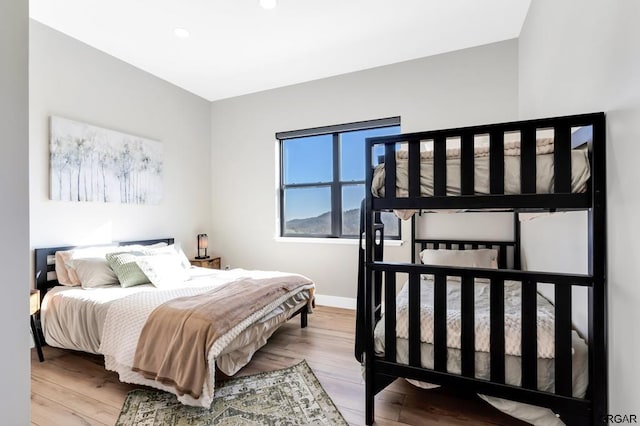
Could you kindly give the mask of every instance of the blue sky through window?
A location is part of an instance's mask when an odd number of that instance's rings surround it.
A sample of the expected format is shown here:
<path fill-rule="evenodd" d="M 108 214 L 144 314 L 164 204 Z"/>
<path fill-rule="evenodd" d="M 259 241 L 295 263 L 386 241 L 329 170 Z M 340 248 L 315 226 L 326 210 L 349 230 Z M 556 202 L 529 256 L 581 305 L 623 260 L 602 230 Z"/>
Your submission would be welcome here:
<path fill-rule="evenodd" d="M 330 183 L 333 175 L 333 135 L 322 135 L 290 139 L 284 140 L 284 184 L 319 183 Z M 342 182 L 363 181 L 365 177 L 365 138 L 370 137 L 391 135 L 400 133 L 400 126 L 387 127 L 346 132 L 341 133 L 339 146 L 340 154 L 340 178 Z M 329 196 L 329 204 L 327 197 L 328 188 L 316 187 L 318 188 L 288 189 L 285 196 L 285 220 L 317 217 L 331 209 Z M 344 188 L 342 195 L 343 211 L 358 208 L 364 196 L 364 185 L 352 185 Z M 382 154 L 382 147 L 373 154 L 376 156 Z"/>
<path fill-rule="evenodd" d="M 333 139 L 332 135 L 321 135 L 308 137 L 289 139 L 284 142 L 284 184 L 323 183 L 331 182 L 333 174 L 332 151 Z"/>

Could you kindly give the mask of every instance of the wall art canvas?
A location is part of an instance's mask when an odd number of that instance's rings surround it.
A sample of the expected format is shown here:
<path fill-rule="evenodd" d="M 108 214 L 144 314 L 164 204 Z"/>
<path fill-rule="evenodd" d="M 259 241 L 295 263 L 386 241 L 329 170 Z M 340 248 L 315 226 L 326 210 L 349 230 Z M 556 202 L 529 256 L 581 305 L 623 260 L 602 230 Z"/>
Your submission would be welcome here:
<path fill-rule="evenodd" d="M 146 204 L 158 204 L 162 201 L 163 190 L 162 181 L 163 169 L 162 146 L 160 142 L 59 117 L 52 116 L 50 126 L 50 196 L 52 200 L 65 201 Z"/>

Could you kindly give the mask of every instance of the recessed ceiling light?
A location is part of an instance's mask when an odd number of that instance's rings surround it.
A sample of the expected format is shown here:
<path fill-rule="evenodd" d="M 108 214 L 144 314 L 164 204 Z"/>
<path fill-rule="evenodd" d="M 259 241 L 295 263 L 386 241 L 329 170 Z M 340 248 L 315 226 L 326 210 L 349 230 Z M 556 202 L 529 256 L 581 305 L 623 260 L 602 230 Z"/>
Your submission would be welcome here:
<path fill-rule="evenodd" d="M 261 7 L 265 9 L 271 9 L 275 8 L 277 4 L 277 0 L 260 0 L 259 2 Z"/>
<path fill-rule="evenodd" d="M 190 36 L 190 32 L 187 30 L 183 28 L 175 28 L 174 31 L 174 35 L 179 38 L 187 38 Z"/>

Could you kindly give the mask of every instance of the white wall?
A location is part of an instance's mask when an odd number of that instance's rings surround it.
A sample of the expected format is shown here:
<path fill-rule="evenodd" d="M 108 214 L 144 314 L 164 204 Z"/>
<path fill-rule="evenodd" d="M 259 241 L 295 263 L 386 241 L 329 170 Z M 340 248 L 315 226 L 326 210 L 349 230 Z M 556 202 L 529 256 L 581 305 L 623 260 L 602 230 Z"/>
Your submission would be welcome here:
<path fill-rule="evenodd" d="M 582 211 L 535 214 L 521 213 L 521 242 L 522 266 L 523 270 L 553 272 L 575 274 L 588 274 L 588 218 L 586 212 Z M 572 292 L 572 324 L 583 336 L 588 336 L 588 293 L 586 288 L 573 287 Z M 538 284 L 538 290 L 550 300 L 555 301 L 555 286 L 547 284 Z"/>
<path fill-rule="evenodd" d="M 637 330 L 640 319 L 640 286 L 638 282 L 640 275 L 640 249 L 637 241 L 640 234 L 640 225 L 636 218 L 640 208 L 640 200 L 637 189 L 640 183 L 640 170 L 636 162 L 640 155 L 640 52 L 638 43 L 640 32 L 637 19 L 640 14 L 640 3 L 632 0 L 622 0 L 611 2 L 575 0 L 569 1 L 535 0 L 531 5 L 519 42 L 520 65 L 519 70 L 519 107 L 521 118 L 528 118 L 598 111 L 607 112 L 607 150 L 608 314 L 609 318 L 608 341 L 610 397 L 610 413 L 640 414 L 640 399 L 638 395 L 640 348 L 640 335 Z"/>
<path fill-rule="evenodd" d="M 2 151 L 0 158 L 0 233 L 4 242 L 0 247 L 0 256 L 3 272 L 0 302 L 0 340 L 3 344 L 0 369 L 4 390 L 0 399 L 0 410 L 3 425 L 29 425 L 30 382 L 29 377 L 29 328 L 28 324 L 29 256 L 29 219 L 28 172 L 29 166 L 28 153 L 28 2 L 21 0 L 10 0 L 0 2 L 0 56 L 2 63 L 0 67 L 0 144 Z"/>
<path fill-rule="evenodd" d="M 210 238 L 216 252 L 222 256 L 222 263 L 244 268 L 275 269 L 299 272 L 315 280 L 318 294 L 350 298 L 356 297 L 357 259 L 357 244 L 300 243 L 274 241 L 276 230 L 276 191 L 277 181 L 275 132 L 285 131 L 401 115 L 403 132 L 496 122 L 515 119 L 517 108 L 517 42 L 512 40 L 495 44 L 339 76 L 212 103 L 211 116 L 212 123 L 213 229 Z M 410 246 L 387 248 L 389 259 L 410 260 Z M 404 235 L 408 237 L 410 228 L 405 226 Z"/>
<path fill-rule="evenodd" d="M 514 239 L 514 217 L 512 212 L 495 212 L 487 213 L 473 212 L 471 213 L 457 213 L 453 214 L 433 213 L 427 213 L 418 218 L 417 234 L 418 238 L 477 240 L 510 241 Z"/>
<path fill-rule="evenodd" d="M 210 142 L 210 102 L 200 98 L 35 21 L 31 21 L 30 26 L 30 155 L 31 247 L 52 245 L 79 244 L 171 236 L 181 242 L 188 255 L 195 255 L 196 233 L 208 232 L 211 221 Z M 164 197 L 161 204 L 140 206 L 130 204 L 61 202 L 49 200 L 49 118 L 51 114 L 159 141 L 163 144 L 164 166 Z"/>

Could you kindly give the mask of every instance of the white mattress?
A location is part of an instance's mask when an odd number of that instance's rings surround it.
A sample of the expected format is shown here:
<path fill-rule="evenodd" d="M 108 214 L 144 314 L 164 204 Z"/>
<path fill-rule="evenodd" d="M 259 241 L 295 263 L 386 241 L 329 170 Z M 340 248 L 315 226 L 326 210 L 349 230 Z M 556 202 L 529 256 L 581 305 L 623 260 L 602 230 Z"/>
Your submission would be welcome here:
<path fill-rule="evenodd" d="M 553 141 L 545 139 L 538 141 L 538 146 L 536 158 L 536 193 L 541 194 L 554 193 L 554 164 Z M 504 167 L 504 194 L 517 194 L 521 193 L 520 176 L 520 158 L 519 143 L 505 144 Z M 584 149 L 571 150 L 571 193 L 585 193 L 590 175 L 590 167 L 588 159 L 588 152 Z M 474 156 L 474 188 L 475 194 L 485 195 L 490 194 L 490 160 L 488 148 L 476 148 Z M 446 171 L 446 196 L 457 196 L 461 194 L 461 162 L 459 150 L 447 150 Z M 420 194 L 424 197 L 433 196 L 434 190 L 434 178 L 433 155 L 432 151 L 423 152 L 421 153 L 420 168 Z M 396 197 L 408 197 L 408 155 L 406 151 L 398 151 L 396 165 Z M 376 197 L 385 197 L 385 164 L 379 164 L 374 171 L 371 189 L 372 194 Z M 401 213 L 397 214 L 402 218 L 411 217 L 409 212 Z"/>
<path fill-rule="evenodd" d="M 42 324 L 46 342 L 52 346 L 105 355 L 106 367 L 118 372 L 122 381 L 160 387 L 156 382 L 133 377 L 137 374 L 130 371 L 130 367 L 118 364 L 110 354 L 120 355 L 110 340 L 105 351 L 105 328 L 111 336 L 119 330 L 128 330 L 122 336 L 128 335 L 135 322 L 132 318 L 143 324 L 146 316 L 136 311 L 150 311 L 162 301 L 175 297 L 203 293 L 216 286 L 223 285 L 242 277 L 260 278 L 277 273 L 236 269 L 229 271 L 221 271 L 194 267 L 190 271 L 192 279 L 171 288 L 158 289 L 150 285 L 144 285 L 125 288 L 116 286 L 88 289 L 61 286 L 50 289 L 43 299 L 41 312 Z M 225 341 L 224 347 L 215 357 L 216 366 L 227 375 L 232 375 L 249 362 L 253 354 L 264 345 L 273 332 L 295 312 L 307 304 L 311 295 L 311 285 L 300 291 L 290 295 L 269 307 L 252 319 L 250 324 L 240 332 Z M 120 311 L 116 314 L 112 309 L 121 309 L 127 300 L 144 302 L 144 309 L 139 309 L 135 306 L 124 314 Z"/>
<path fill-rule="evenodd" d="M 512 416 L 536 425 L 557 425 L 562 423 L 551 410 L 544 408 L 488 396 L 479 395 L 484 399 L 502 411 Z M 433 281 L 422 279 L 421 292 L 421 365 L 426 368 L 433 369 L 433 349 L 432 341 L 433 308 L 432 295 Z M 450 336 L 458 334 L 455 323 L 459 318 L 459 283 L 449 281 L 447 303 L 448 310 L 447 351 L 447 371 L 454 374 L 461 374 L 461 353 L 455 338 L 451 344 Z M 588 348 L 583 339 L 573 330 L 572 334 L 573 396 L 579 398 L 584 396 L 588 383 Z M 542 391 L 554 392 L 554 357 L 538 357 L 538 389 Z M 505 359 L 505 380 L 507 384 L 519 386 L 521 382 L 521 363 L 519 355 L 510 355 L 507 347 Z M 476 378 L 490 380 L 490 357 L 488 352 L 476 350 L 482 345 L 476 338 L 475 372 Z M 406 336 L 406 319 L 407 287 L 405 283 L 397 298 L 397 335 Z M 488 294 L 484 291 L 488 284 L 476 283 L 476 319 L 482 318 L 482 314 L 478 315 L 478 311 L 488 311 Z M 507 317 L 516 305 L 512 300 L 520 300 L 514 286 L 505 281 L 505 312 Z M 376 326 L 374 333 L 376 353 L 383 355 L 385 333 L 383 317 Z M 397 346 L 396 361 L 408 365 L 408 339 L 400 337 L 396 340 Z M 476 323 L 476 336 L 488 334 L 488 330 L 482 320 Z M 413 380 L 408 381 L 414 385 L 425 388 L 432 388 L 438 386 Z M 538 305 L 544 307 L 546 299 L 539 295 Z M 506 325 L 505 342 L 509 340 L 510 326 Z M 514 329 L 518 328 L 520 324 L 514 324 Z M 539 328 L 539 334 L 544 334 Z"/>

